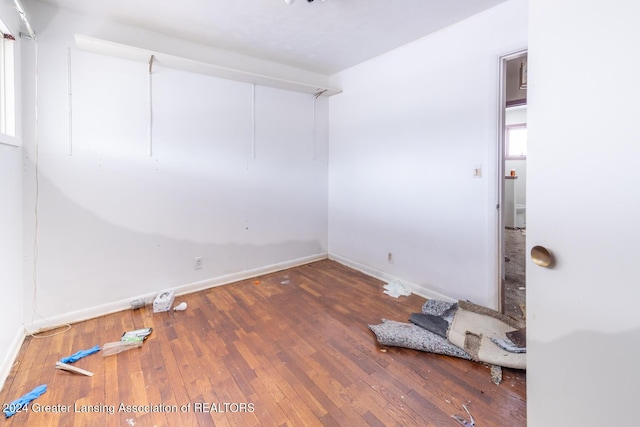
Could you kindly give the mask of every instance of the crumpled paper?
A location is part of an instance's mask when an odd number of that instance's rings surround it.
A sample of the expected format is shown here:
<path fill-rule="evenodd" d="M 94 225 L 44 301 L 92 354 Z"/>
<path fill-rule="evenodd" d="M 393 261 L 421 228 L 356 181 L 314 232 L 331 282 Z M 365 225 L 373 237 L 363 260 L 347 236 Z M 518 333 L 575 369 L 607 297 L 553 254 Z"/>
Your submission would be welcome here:
<path fill-rule="evenodd" d="M 385 285 L 383 293 L 398 299 L 399 296 L 408 296 L 412 293 L 406 289 L 403 285 L 397 282 L 390 282 Z"/>

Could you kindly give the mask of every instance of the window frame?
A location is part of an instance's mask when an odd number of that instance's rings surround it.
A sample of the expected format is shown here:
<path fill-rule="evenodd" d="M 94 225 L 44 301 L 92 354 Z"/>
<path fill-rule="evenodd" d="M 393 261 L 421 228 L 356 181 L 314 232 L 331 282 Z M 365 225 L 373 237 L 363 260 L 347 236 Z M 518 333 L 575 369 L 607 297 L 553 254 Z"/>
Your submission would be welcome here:
<path fill-rule="evenodd" d="M 16 40 L 4 23 L 0 19 L 0 121 L 0 143 L 8 145 L 17 146 L 21 145 L 18 136 L 17 103 L 16 94 L 17 79 L 16 66 Z"/>

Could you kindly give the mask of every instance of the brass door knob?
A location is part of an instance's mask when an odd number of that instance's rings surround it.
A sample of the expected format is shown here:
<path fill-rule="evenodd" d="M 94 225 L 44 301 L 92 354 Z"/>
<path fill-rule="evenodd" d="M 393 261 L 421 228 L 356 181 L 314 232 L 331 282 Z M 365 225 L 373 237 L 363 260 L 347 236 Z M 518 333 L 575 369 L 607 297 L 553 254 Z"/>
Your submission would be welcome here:
<path fill-rule="evenodd" d="M 534 246 L 531 250 L 531 258 L 535 264 L 542 267 L 551 268 L 554 262 L 554 259 L 550 251 L 542 246 Z"/>

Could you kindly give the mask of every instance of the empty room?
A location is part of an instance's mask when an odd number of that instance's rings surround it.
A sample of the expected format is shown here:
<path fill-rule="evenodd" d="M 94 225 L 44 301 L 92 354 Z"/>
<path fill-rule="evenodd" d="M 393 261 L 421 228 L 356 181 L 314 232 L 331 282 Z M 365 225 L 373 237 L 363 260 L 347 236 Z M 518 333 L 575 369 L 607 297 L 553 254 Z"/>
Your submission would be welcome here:
<path fill-rule="evenodd" d="M 622 425 L 632 415 L 640 354 L 640 321 L 636 309 L 640 204 L 634 170 L 640 162 L 639 93 L 633 52 L 640 42 L 640 6 L 633 1 L 469 0 L 337 0 L 157 1 L 0 0 L 0 289 L 5 300 L 0 315 L 0 397 L 6 425 L 62 426 L 287 425 L 509 426 Z M 521 66 L 517 84 L 526 92 L 526 289 L 526 303 L 507 313 L 505 305 L 505 152 L 506 62 L 516 59 Z M 491 322 L 528 332 L 517 349 L 502 350 L 504 363 L 487 355 L 492 331 L 459 324 L 470 306 L 491 315 Z M 424 318 L 447 324 L 440 336 L 418 322 Z"/>

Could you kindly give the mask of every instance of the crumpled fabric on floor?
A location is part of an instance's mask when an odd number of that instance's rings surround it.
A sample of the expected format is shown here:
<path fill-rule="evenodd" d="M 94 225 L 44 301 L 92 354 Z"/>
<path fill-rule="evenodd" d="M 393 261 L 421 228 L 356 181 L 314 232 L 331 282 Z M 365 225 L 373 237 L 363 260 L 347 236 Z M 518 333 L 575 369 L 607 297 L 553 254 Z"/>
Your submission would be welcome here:
<path fill-rule="evenodd" d="M 46 392 L 47 386 L 45 385 L 40 385 L 32 390 L 32 391 L 17 399 L 7 405 L 6 409 L 2 410 L 5 414 L 6 418 L 10 417 L 14 415 L 19 411 L 23 409 L 26 405 L 41 395 Z"/>
<path fill-rule="evenodd" d="M 95 353 L 99 351 L 100 349 L 99 345 L 98 345 L 86 350 L 82 350 L 77 352 L 72 355 L 67 357 L 60 360 L 60 362 L 70 364 L 68 363 L 73 363 L 82 358 Z"/>

